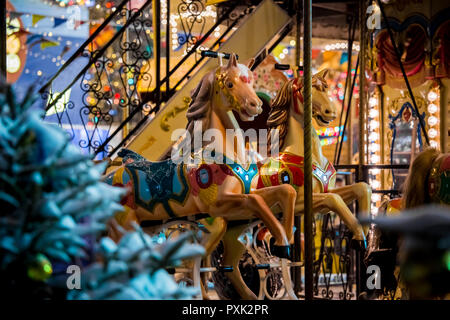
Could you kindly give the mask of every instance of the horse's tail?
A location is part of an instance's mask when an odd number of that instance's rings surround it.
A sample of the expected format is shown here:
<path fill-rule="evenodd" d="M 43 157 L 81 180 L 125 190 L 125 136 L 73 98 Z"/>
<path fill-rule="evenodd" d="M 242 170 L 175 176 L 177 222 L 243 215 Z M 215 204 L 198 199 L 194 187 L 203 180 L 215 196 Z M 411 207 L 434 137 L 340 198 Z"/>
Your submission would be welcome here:
<path fill-rule="evenodd" d="M 403 208 L 406 209 L 416 207 L 431 202 L 430 195 L 429 197 L 428 183 L 430 171 L 433 163 L 439 155 L 439 151 L 433 148 L 427 148 L 416 157 L 412 163 L 409 170 L 408 176 L 404 185 Z"/>

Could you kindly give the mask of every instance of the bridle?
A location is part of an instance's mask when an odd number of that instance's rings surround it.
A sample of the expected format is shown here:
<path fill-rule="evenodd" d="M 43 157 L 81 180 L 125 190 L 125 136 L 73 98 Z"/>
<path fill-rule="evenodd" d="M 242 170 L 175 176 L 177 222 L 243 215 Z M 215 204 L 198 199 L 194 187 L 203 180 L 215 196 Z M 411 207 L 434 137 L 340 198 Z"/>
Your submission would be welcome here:
<path fill-rule="evenodd" d="M 304 101 L 304 100 L 302 92 L 301 93 L 303 86 L 303 81 L 298 82 L 299 78 L 295 78 L 293 82 L 292 88 L 294 104 L 294 109 L 297 114 L 301 114 L 298 103 L 299 100 L 303 105 Z"/>
<path fill-rule="evenodd" d="M 234 110 L 240 112 L 241 108 L 240 104 L 234 95 L 230 92 L 225 84 L 225 80 L 226 76 L 225 72 L 221 73 L 221 68 L 219 67 L 216 72 L 215 77 L 215 85 L 224 95 L 228 102 Z"/>
<path fill-rule="evenodd" d="M 300 109 L 298 104 L 298 100 L 300 103 L 304 104 L 304 98 L 302 93 L 303 85 L 303 81 L 299 80 L 299 78 L 294 78 L 293 82 L 292 89 L 294 104 L 294 109 L 296 113 L 301 114 Z M 321 80 L 314 77 L 312 79 L 312 86 L 321 91 L 324 91 L 328 86 L 326 82 Z"/>

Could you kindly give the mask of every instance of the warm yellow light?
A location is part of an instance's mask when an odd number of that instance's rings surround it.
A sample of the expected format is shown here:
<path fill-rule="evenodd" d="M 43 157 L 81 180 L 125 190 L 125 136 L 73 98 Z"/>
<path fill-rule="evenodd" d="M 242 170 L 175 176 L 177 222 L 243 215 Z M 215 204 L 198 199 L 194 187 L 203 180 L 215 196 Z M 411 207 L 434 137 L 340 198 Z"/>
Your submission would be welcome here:
<path fill-rule="evenodd" d="M 19 52 L 21 44 L 19 38 L 15 36 L 17 35 L 12 35 L 7 38 L 7 53 L 10 54 L 16 54 Z"/>

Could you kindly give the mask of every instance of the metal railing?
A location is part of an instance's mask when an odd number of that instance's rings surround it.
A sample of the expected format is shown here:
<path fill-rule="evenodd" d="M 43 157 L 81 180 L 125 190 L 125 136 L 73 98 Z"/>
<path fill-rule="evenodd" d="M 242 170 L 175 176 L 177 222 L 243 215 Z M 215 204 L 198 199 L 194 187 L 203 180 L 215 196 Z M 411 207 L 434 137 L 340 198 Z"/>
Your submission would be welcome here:
<path fill-rule="evenodd" d="M 155 115 L 179 87 L 183 85 L 189 78 L 206 60 L 199 54 L 199 50 L 217 50 L 222 42 L 235 30 L 243 17 L 252 10 L 253 6 L 241 7 L 235 11 L 235 5 L 230 5 L 215 12 L 209 9 L 209 14 L 214 14 L 212 26 L 205 31 L 206 19 L 202 13 L 206 11 L 206 0 L 182 1 L 177 3 L 176 14 L 171 14 L 171 0 L 156 1 L 148 0 L 140 8 L 132 8 L 132 0 L 124 0 L 116 8 L 62 66 L 46 83 L 39 91 L 46 104 L 46 113 L 44 120 L 58 124 L 66 129 L 71 139 L 75 141 L 81 149 L 98 159 L 112 154 L 140 129 L 142 125 Z M 175 49 L 184 53 L 177 63 L 172 67 L 171 63 Z M 173 24 L 181 26 L 176 33 L 172 32 Z M 191 66 L 187 71 L 182 69 L 186 65 Z M 227 25 L 218 32 L 216 28 Z M 166 59 L 163 66 L 162 59 Z"/>

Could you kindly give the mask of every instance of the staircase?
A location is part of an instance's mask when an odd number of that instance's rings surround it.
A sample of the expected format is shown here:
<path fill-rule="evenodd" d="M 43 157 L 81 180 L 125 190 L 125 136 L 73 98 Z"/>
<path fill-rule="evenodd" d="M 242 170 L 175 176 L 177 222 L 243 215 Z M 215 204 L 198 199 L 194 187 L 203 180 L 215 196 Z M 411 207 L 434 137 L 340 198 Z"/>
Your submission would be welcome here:
<path fill-rule="evenodd" d="M 185 114 L 187 106 L 186 101 L 190 97 L 190 93 L 200 81 L 203 76 L 209 71 L 218 65 L 217 59 L 209 59 L 189 80 L 180 90 L 176 92 L 173 96 L 161 110 L 152 121 L 148 122 L 136 135 L 126 147 L 136 152 L 151 160 L 156 160 L 168 150 L 171 146 L 171 135 L 173 130 L 186 127 L 187 122 Z M 270 0 L 265 0 L 248 16 L 244 20 L 241 25 L 225 43 L 221 46 L 220 51 L 229 53 L 231 52 L 236 53 L 239 57 L 239 61 L 244 62 L 255 57 L 265 49 L 283 29 L 289 23 L 290 17 L 280 7 L 276 5 Z"/>
<path fill-rule="evenodd" d="M 151 160 L 157 160 L 171 145 L 171 134 L 173 130 L 185 127 L 187 102 L 191 91 L 205 74 L 218 65 L 217 59 L 201 57 L 199 50 L 211 50 L 238 54 L 241 64 L 254 57 L 260 62 L 265 56 L 290 30 L 292 20 L 285 10 L 271 0 L 256 1 L 230 1 L 222 3 L 217 7 L 214 23 L 206 32 L 200 13 L 215 14 L 206 5 L 207 1 L 179 1 L 177 5 L 178 16 L 168 15 L 171 11 L 169 0 L 157 1 L 153 0 L 142 1 L 142 7 L 131 7 L 136 1 L 124 0 L 108 18 L 94 31 L 90 37 L 46 84 L 39 90 L 46 103 L 46 120 L 64 127 L 72 140 L 78 147 L 95 158 L 113 157 L 120 148 L 125 146 Z M 172 68 L 174 50 L 183 50 L 184 54 L 176 60 Z M 173 36 L 175 23 L 179 26 L 177 36 Z"/>

